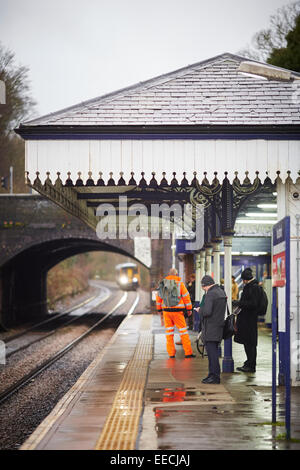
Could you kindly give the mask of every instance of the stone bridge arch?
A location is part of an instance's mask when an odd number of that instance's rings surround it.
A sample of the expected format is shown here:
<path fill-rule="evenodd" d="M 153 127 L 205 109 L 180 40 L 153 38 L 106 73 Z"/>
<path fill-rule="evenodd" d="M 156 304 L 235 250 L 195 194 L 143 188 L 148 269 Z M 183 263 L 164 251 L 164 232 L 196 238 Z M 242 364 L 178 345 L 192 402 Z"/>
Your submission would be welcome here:
<path fill-rule="evenodd" d="M 50 269 L 61 261 L 71 256 L 89 251 L 108 251 L 122 254 L 138 261 L 134 255 L 133 240 L 123 240 L 121 246 L 118 240 L 111 240 L 107 243 L 98 239 L 96 233 L 83 222 L 73 216 L 68 214 L 49 200 L 37 195 L 19 195 L 9 196 L 0 196 L 0 211 L 2 215 L 0 237 L 0 290 L 1 312 L 0 320 L 3 327 L 8 327 L 20 321 L 32 319 L 38 316 L 47 314 L 47 273 Z"/>

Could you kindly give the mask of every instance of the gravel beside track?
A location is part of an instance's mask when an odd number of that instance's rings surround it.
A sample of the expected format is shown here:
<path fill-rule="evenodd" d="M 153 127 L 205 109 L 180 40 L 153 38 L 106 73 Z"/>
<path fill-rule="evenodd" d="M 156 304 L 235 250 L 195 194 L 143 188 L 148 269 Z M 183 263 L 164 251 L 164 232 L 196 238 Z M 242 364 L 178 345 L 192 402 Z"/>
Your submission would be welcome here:
<path fill-rule="evenodd" d="M 96 284 L 91 285 L 91 280 L 88 289 L 76 295 L 68 297 L 56 303 L 55 308 L 49 316 L 54 315 L 60 311 L 67 311 L 71 309 L 75 306 L 93 296 L 99 294 L 99 287 L 96 287 Z M 28 327 L 43 320 L 39 317 L 36 321 L 23 324 L 16 326 L 12 328 L 7 331 L 0 331 L 0 339 L 5 341 L 9 339 L 15 335 L 21 333 Z M 48 316 L 44 318 L 45 320 Z"/>
<path fill-rule="evenodd" d="M 46 417 L 61 398 L 73 385 L 99 352 L 107 343 L 112 336 L 136 298 L 136 292 L 128 292 L 127 300 L 116 312 L 74 348 L 30 383 L 7 400 L 0 408 L 0 450 L 8 449 L 17 450 L 39 424 Z M 36 365 L 42 362 L 56 351 L 87 329 L 87 319 L 76 324 L 68 326 L 62 335 L 62 331 L 28 348 L 24 352 L 17 353 L 8 360 L 8 364 L 2 370 L 0 376 L 0 384 L 1 390 L 7 388 L 9 384 L 13 383 Z M 116 305 L 124 293 L 113 287 L 112 295 L 104 304 L 99 307 L 99 311 L 106 312 Z M 142 292 L 141 299 L 142 304 L 147 302 L 148 297 Z M 91 314 L 90 318 L 95 322 L 95 314 Z"/>
<path fill-rule="evenodd" d="M 101 318 L 99 314 L 92 313 L 65 327 L 60 328 L 52 335 L 42 340 L 15 354 L 9 358 L 5 367 L 1 366 L 0 371 L 0 393 L 15 383 L 34 368 L 41 364 L 48 358 L 52 356 L 72 341 L 82 334 L 99 319 Z M 102 305 L 98 308 L 102 312 L 108 312 L 120 299 L 124 293 L 120 291 L 112 291 L 113 295 Z"/>
<path fill-rule="evenodd" d="M 102 348 L 103 349 L 114 333 L 116 328 L 124 318 L 124 315 L 115 315 L 109 320 L 107 320 L 100 330 L 96 330 L 58 361 L 45 371 L 30 384 L 18 392 L 0 407 L 0 419 L 1 423 L 0 436 L 0 449 L 18 449 L 27 438 L 50 412 L 61 398 L 72 386 L 89 365 Z"/>
<path fill-rule="evenodd" d="M 37 377 L 29 384 L 15 394 L 0 406 L 0 450 L 17 450 L 37 427 L 48 415 L 57 403 L 74 384 L 111 338 L 122 321 L 136 298 L 136 292 L 128 292 L 126 302 L 117 309 L 112 316 L 107 319 L 95 330 L 64 356 Z M 12 383 L 46 359 L 68 342 L 77 337 L 91 325 L 91 319 L 95 324 L 96 318 L 100 320 L 100 315 L 95 312 L 87 317 L 65 328 L 64 335 L 60 329 L 59 334 L 55 334 L 10 357 L 6 366 L 0 368 L 0 386 L 1 390 L 5 389 Z M 117 289 L 115 285 L 109 284 L 112 294 L 106 302 L 99 307 L 99 311 L 107 313 L 118 303 L 124 293 Z M 143 291 L 139 291 L 140 300 L 135 312 L 140 313 L 150 312 L 147 307 L 149 294 Z"/>

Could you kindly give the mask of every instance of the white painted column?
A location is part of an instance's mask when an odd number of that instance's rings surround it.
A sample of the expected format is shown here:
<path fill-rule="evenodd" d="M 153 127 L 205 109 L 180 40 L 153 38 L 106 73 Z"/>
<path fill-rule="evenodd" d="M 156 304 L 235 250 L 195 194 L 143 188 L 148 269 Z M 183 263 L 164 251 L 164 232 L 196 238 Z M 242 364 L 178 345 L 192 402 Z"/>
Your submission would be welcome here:
<path fill-rule="evenodd" d="M 175 268 L 176 260 L 176 240 L 174 230 L 172 233 L 172 243 L 171 247 L 172 253 L 172 268 Z"/>
<path fill-rule="evenodd" d="M 227 296 L 227 301 L 228 307 L 230 314 L 232 311 L 232 256 L 232 235 L 223 235 L 224 247 L 224 286 L 225 292 Z M 223 372 L 234 372 L 234 361 L 232 355 L 232 337 L 224 341 Z"/>
<path fill-rule="evenodd" d="M 196 267 L 195 276 L 196 274 L 195 283 L 195 301 L 200 301 L 201 299 L 201 281 L 200 262 L 200 253 L 196 254 Z"/>
<path fill-rule="evenodd" d="M 213 244 L 213 263 L 214 279 L 216 284 L 220 284 L 220 243 L 216 242 L 214 243 Z"/>
<path fill-rule="evenodd" d="M 232 300 L 232 236 L 223 235 L 224 245 L 224 286 L 225 292 L 227 296 L 228 307 L 231 314 L 232 308 L 232 304 L 231 306 Z"/>
<path fill-rule="evenodd" d="M 205 273 L 205 266 L 206 254 L 205 250 L 201 250 L 200 253 L 200 272 L 201 280 Z M 202 298 L 202 295 L 201 296 Z"/>
<path fill-rule="evenodd" d="M 207 247 L 205 250 L 205 274 L 210 275 L 211 275 L 212 271 L 212 247 Z"/>
<path fill-rule="evenodd" d="M 178 258 L 178 274 L 182 281 L 183 282 L 185 283 L 186 282 L 185 277 L 184 265 L 184 261 L 179 257 Z"/>

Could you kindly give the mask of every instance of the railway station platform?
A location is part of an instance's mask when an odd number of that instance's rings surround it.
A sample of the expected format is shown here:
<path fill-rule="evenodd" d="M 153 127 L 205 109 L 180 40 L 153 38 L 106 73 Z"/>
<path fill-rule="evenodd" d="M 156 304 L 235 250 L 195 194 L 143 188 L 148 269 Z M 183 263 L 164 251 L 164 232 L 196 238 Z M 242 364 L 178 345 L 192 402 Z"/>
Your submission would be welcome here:
<path fill-rule="evenodd" d="M 185 359 L 183 348 L 177 345 L 176 359 L 169 359 L 166 351 L 164 330 L 159 315 L 135 314 L 126 317 L 106 347 L 101 351 L 85 372 L 22 446 L 20 450 L 106 450 L 119 451 L 118 456 L 123 455 L 120 451 L 131 450 L 142 456 L 144 451 L 171 452 L 202 450 L 270 450 L 274 449 L 300 450 L 300 387 L 292 387 L 291 404 L 291 441 L 284 440 L 284 387 L 277 387 L 277 426 L 271 425 L 272 416 L 271 335 L 270 330 L 259 328 L 259 336 L 257 370 L 255 374 L 238 372 L 221 374 L 221 384 L 202 384 L 201 380 L 207 376 L 208 364 L 207 357 L 200 357 L 195 345 L 196 333 L 189 331 L 196 358 Z M 245 359 L 243 346 L 233 342 L 233 355 L 235 367 L 242 365 Z M 175 342 L 180 336 L 175 334 Z"/>

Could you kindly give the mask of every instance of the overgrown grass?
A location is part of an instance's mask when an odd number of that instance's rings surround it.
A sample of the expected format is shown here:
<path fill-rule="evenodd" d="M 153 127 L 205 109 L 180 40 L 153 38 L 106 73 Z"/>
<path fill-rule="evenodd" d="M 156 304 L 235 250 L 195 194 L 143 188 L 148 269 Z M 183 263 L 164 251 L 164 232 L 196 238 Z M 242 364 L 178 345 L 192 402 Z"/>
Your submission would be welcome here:
<path fill-rule="evenodd" d="M 296 443 L 300 443 L 300 439 L 292 438 L 292 437 L 288 439 L 287 440 L 286 433 L 281 433 L 283 434 L 278 434 L 275 438 L 276 440 L 280 440 L 281 441 L 285 440 L 289 442 Z"/>
<path fill-rule="evenodd" d="M 263 422 L 261 423 L 255 423 L 255 425 L 260 426 L 266 425 L 279 426 L 283 426 L 286 424 L 283 422 Z"/>

